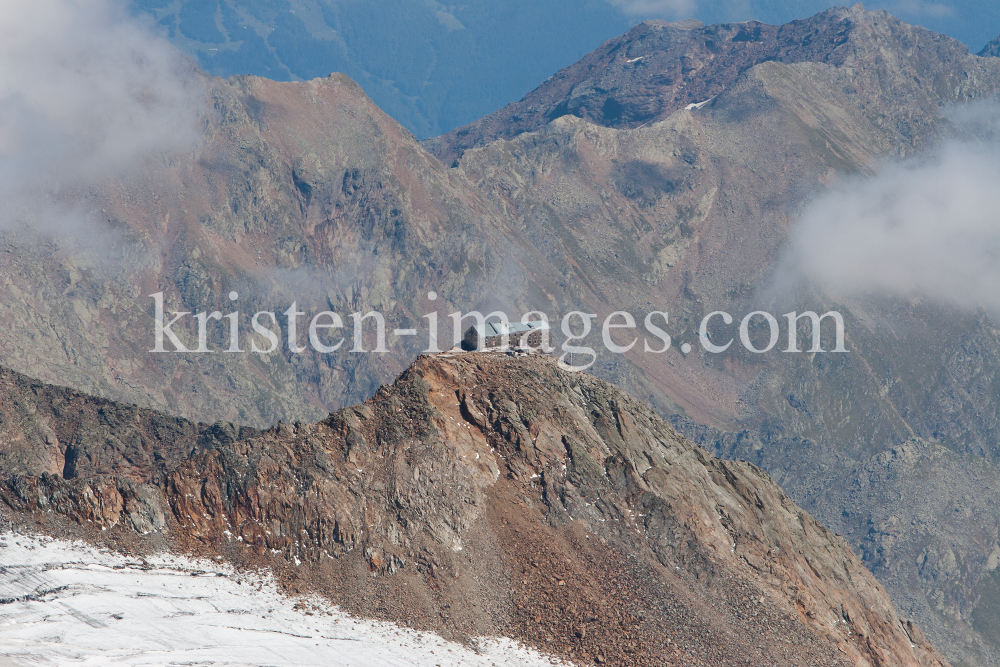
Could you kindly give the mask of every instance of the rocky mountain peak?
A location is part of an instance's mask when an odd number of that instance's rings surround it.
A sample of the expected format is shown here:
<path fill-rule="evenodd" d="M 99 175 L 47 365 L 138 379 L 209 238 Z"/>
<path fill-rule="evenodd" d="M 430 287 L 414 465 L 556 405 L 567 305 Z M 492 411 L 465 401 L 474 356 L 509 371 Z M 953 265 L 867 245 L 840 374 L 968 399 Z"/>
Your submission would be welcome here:
<path fill-rule="evenodd" d="M 984 48 L 976 54 L 981 57 L 1000 57 L 1000 36 L 997 36 L 984 46 Z"/>
<path fill-rule="evenodd" d="M 638 128 L 663 119 L 675 111 L 710 100 L 732 85 L 743 72 L 764 62 L 798 63 L 807 62 L 880 68 L 892 72 L 900 60 L 915 59 L 945 63 L 968 55 L 968 48 L 956 40 L 903 22 L 883 10 L 868 11 L 859 3 L 849 8 L 835 7 L 809 18 L 777 26 L 754 21 L 712 25 L 678 24 L 646 20 L 619 37 L 609 41 L 574 64 L 562 69 L 525 97 L 473 123 L 426 142 L 425 146 L 448 164 L 470 148 L 536 130 L 562 115 L 574 115 L 600 126 Z"/>
<path fill-rule="evenodd" d="M 636 400 L 591 375 L 563 371 L 547 356 L 472 353 L 420 357 L 398 380 L 361 405 L 339 411 L 320 423 L 284 425 L 236 441 L 218 440 L 182 453 L 170 449 L 171 432 L 149 447 L 169 460 L 163 472 L 121 462 L 112 473 L 91 468 L 69 479 L 53 473 L 7 475 L 0 496 L 23 523 L 33 521 L 50 533 L 81 534 L 139 551 L 158 545 L 205 555 L 224 555 L 240 566 L 273 568 L 290 591 L 318 590 L 352 611 L 462 636 L 503 633 L 570 660 L 625 665 L 654 664 L 947 665 L 912 623 L 898 617 L 887 595 L 848 546 L 790 500 L 764 472 L 749 463 L 719 461 L 683 437 Z M 3 418 L 2 429 L 61 429 L 65 420 L 87 420 L 97 408 L 81 397 L 61 397 L 77 410 L 23 410 L 19 422 Z M 0 407 L 33 402 L 43 409 L 52 390 L 38 384 L 11 382 L 12 401 Z M 39 437 L 31 448 L 41 457 L 57 455 L 63 444 Z M 135 424 L 147 424 L 153 415 L 135 408 Z"/>
<path fill-rule="evenodd" d="M 642 496 L 665 497 L 642 453 L 626 456 L 607 425 L 591 439 L 593 472 L 574 482 L 575 455 L 559 435 L 549 454 L 564 462 L 539 471 L 531 425 L 543 408 L 578 401 L 539 366 L 544 391 L 534 392 L 528 359 L 505 395 L 510 418 L 478 425 L 457 412 L 437 426 L 424 385 L 399 383 L 372 402 L 315 425 L 330 410 L 360 402 L 405 369 L 423 345 L 401 346 L 391 355 L 151 354 L 153 292 L 175 311 L 227 311 L 284 311 L 294 300 L 305 310 L 378 311 L 400 326 L 422 321 L 433 288 L 446 309 L 645 312 L 669 306 L 677 344 L 712 309 L 745 314 L 805 201 L 815 193 L 920 148 L 941 123 L 943 104 L 993 96 L 1000 88 L 1000 59 L 975 57 L 952 40 L 857 7 L 833 10 L 788 26 L 643 24 L 547 82 L 493 128 L 545 128 L 471 149 L 449 170 L 341 76 L 291 84 L 244 77 L 211 81 L 212 114 L 197 159 L 174 155 L 96 190 L 87 208 L 136 241 L 117 255 L 118 275 L 70 247 L 51 253 L 9 235 L 3 364 L 82 390 L 207 421 L 222 419 L 260 426 L 302 420 L 259 435 L 223 425 L 203 426 L 77 395 L 57 412 L 33 381 L 14 383 L 7 430 L 4 497 L 20 512 L 105 528 L 129 545 L 159 542 L 282 569 L 289 588 L 342 582 L 344 605 L 370 579 L 372 604 L 357 611 L 385 616 L 395 604 L 422 623 L 468 632 L 501 627 L 540 646 L 591 655 L 574 631 L 551 620 L 572 618 L 556 604 L 610 614 L 615 661 L 662 648 L 662 627 L 693 628 L 677 618 L 721 618 L 675 636 L 686 656 L 713 655 L 712 664 L 729 664 L 710 647 L 723 644 L 757 656 L 755 643 L 726 634 L 739 627 L 775 651 L 781 634 L 813 642 L 793 606 L 759 626 L 748 625 L 764 592 L 732 592 L 734 603 L 703 597 L 710 570 L 676 556 L 688 578 L 671 589 L 678 616 L 649 611 L 598 582 L 591 598 L 561 598 L 567 588 L 523 575 L 536 571 L 571 582 L 556 567 L 601 535 L 607 542 L 587 565 L 625 574 L 613 581 L 635 598 L 649 598 L 665 567 L 652 545 L 664 534 L 642 524 L 625 531 L 625 509 L 588 516 L 596 492 L 646 519 Z M 925 464 L 940 478 L 944 456 L 995 455 L 997 406 L 990 392 L 969 392 L 969 377 L 987 387 L 1000 363 L 995 328 L 898 304 L 841 303 L 822 295 L 802 308 L 841 308 L 848 318 L 851 356 L 676 355 L 602 358 L 592 370 L 647 401 L 721 456 L 749 459 L 772 472 L 801 505 L 848 537 L 904 608 L 957 663 L 993 664 L 972 626 L 994 628 L 996 522 L 989 519 L 1000 483 L 955 456 L 935 493 L 950 521 L 927 509 Z M 689 543 L 730 565 L 711 566 L 740 580 L 739 541 L 727 543 L 709 503 L 662 544 L 669 556 Z M 497 480 L 452 452 L 462 432 L 526 449 L 491 444 Z M 581 411 L 544 417 L 564 435 L 598 428 L 590 397 Z M 875 457 L 915 435 L 926 440 L 919 464 Z M 635 101 L 635 115 L 603 119 L 606 100 Z M 473 362 L 436 357 L 413 366 L 426 385 L 429 369 Z M 490 414 L 471 385 L 452 379 L 442 395 L 465 390 L 481 414 Z M 458 580 L 502 573 L 474 596 Z M 650 569 L 638 573 L 613 554 L 645 554 Z M 752 582 L 786 575 L 764 558 Z M 680 494 L 669 512 L 695 512 L 692 497 Z M 559 517 L 583 521 L 585 532 L 573 537 Z M 887 327 L 911 334 L 905 345 L 882 335 Z M 587 487 L 583 509 L 562 503 Z M 680 79 L 669 85 L 654 78 L 672 67 Z M 495 592 L 521 583 L 514 603 Z M 546 559 L 524 562 L 524 543 Z M 618 424 L 616 412 L 600 408 L 604 424 Z M 838 620 L 844 642 L 860 636 Z M 826 606 L 804 606 L 832 623 Z M 399 421 L 382 408 L 395 397 Z M 473 552 L 480 566 L 453 560 Z M 548 121 L 562 102 L 573 111 Z M 876 646 L 886 626 L 870 625 Z M 481 371 L 503 373 L 495 358 Z M 795 661 L 769 652 L 771 664 Z M 781 501 L 759 491 L 764 506 Z"/>

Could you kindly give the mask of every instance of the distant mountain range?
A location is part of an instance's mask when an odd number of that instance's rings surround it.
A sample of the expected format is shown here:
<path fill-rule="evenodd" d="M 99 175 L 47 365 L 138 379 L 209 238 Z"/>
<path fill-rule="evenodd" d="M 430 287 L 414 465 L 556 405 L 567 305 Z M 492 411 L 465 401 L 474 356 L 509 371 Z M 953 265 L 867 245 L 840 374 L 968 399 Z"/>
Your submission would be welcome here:
<path fill-rule="evenodd" d="M 249 77 L 200 78 L 209 109 L 195 153 L 152 156 L 125 177 L 61 197 L 98 217 L 116 232 L 115 243 L 82 250 L 67 240 L 41 244 L 8 233 L 2 260 L 6 293 L 0 305 L 0 363 L 33 377 L 208 423 L 224 420 L 261 428 L 283 421 L 319 422 L 331 410 L 359 403 L 406 369 L 427 342 L 392 337 L 393 354 L 289 354 L 284 346 L 270 354 L 151 354 L 156 292 L 172 312 L 226 312 L 284 311 L 294 301 L 302 311 L 384 312 L 394 327 L 422 326 L 429 311 L 440 309 L 442 338 L 450 343 L 448 312 L 457 309 L 608 313 L 668 310 L 675 348 L 662 355 L 601 355 L 591 371 L 645 402 L 714 454 L 747 460 L 768 471 L 799 504 L 845 538 L 887 587 L 905 616 L 915 618 L 947 658 L 960 665 L 1000 665 L 1000 400 L 1000 332 L 988 317 L 911 299 L 841 297 L 813 287 L 786 310 L 841 310 L 847 323 L 849 355 L 679 352 L 677 345 L 695 342 L 699 320 L 714 309 L 743 314 L 782 303 L 763 303 L 759 287 L 768 280 L 804 206 L 846 178 L 872 176 L 889 161 L 933 147 L 950 127 L 943 114 L 949 105 L 994 97 L 1000 90 L 1000 58 L 975 56 L 953 39 L 856 6 L 775 28 L 756 23 L 714 26 L 647 21 L 560 71 L 523 99 L 449 134 L 420 143 L 343 73 L 302 83 Z M 212 322 L 212 346 L 226 349 L 225 322 Z M 179 329 L 189 342 L 198 334 L 190 316 Z"/>
<path fill-rule="evenodd" d="M 603 41 L 627 29 L 635 21 L 603 0 L 512 0 L 500 3 L 478 0 L 458 6 L 443 5 L 431 0 L 350 0 L 344 3 L 321 0 L 271 0 L 267 2 L 240 2 L 236 0 L 132 0 L 133 11 L 153 17 L 172 42 L 195 58 L 204 70 L 213 75 L 253 74 L 276 80 L 307 80 L 341 71 L 355 80 L 382 109 L 420 137 L 434 136 L 482 116 L 519 97 L 557 69 L 572 62 Z"/>
<path fill-rule="evenodd" d="M 278 80 L 307 80 L 341 71 L 357 81 L 378 106 L 422 139 L 442 134 L 486 115 L 526 94 L 540 81 L 644 19 L 698 19 L 707 24 L 755 19 L 778 25 L 828 9 L 828 0 L 797 2 L 777 0 L 673 2 L 641 0 L 511 0 L 503 2 L 476 0 L 452 6 L 429 0 L 275 0 L 248 2 L 237 0 L 129 0 L 131 11 L 152 21 L 179 48 L 193 57 L 206 72 L 220 77 L 247 73 Z M 869 4 L 869 8 L 886 8 L 903 19 L 958 38 L 976 50 L 994 35 L 992 26 L 1000 25 L 1000 10 L 995 3 L 978 0 L 961 0 L 947 4 L 931 2 L 889 2 Z"/>

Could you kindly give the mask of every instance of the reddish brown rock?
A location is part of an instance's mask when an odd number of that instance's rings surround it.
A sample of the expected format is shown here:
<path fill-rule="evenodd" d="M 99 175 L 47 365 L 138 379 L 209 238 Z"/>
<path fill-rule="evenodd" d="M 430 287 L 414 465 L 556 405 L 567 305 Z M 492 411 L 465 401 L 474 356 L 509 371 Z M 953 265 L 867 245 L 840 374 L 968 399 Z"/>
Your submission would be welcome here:
<path fill-rule="evenodd" d="M 105 535 L 143 547 L 136 521 L 126 521 L 132 496 L 121 491 L 140 487 L 155 496 L 152 505 L 170 508 L 156 532 L 156 539 L 202 555 L 223 554 L 242 566 L 269 566 L 294 591 L 317 590 L 352 611 L 458 635 L 505 634 L 570 660 L 619 665 L 800 665 L 943 666 L 947 664 L 910 621 L 899 617 L 886 593 L 845 543 L 793 503 L 763 471 L 748 463 L 717 460 L 681 436 L 639 402 L 590 375 L 561 371 L 552 357 L 473 353 L 422 358 L 366 404 L 340 411 L 319 424 L 284 425 L 246 439 L 197 448 L 163 475 L 123 462 L 114 481 L 93 472 L 72 479 L 24 474 L 7 477 L 0 494 L 21 519 L 38 518 L 51 531 L 74 532 L 65 520 L 108 529 Z"/>

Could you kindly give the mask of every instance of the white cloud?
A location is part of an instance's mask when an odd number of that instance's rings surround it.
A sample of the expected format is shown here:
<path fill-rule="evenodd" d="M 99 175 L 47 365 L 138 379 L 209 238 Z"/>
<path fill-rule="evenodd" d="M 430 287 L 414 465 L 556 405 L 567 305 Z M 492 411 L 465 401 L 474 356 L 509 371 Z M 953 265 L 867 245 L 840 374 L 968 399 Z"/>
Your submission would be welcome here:
<path fill-rule="evenodd" d="M 885 292 L 900 295 L 921 295 L 964 307 L 1000 310 L 1000 154 L 996 140 L 967 138 L 947 140 L 931 158 L 887 167 L 870 179 L 853 179 L 814 201 L 805 212 L 791 239 L 783 267 L 842 293 Z M 988 117 L 993 107 L 979 107 L 977 111 L 954 116 L 960 134 L 994 135 L 996 126 Z"/>
<path fill-rule="evenodd" d="M 196 121 L 204 106 L 205 93 L 197 84 L 194 68 L 172 47 L 129 17 L 122 7 L 109 0 L 4 0 L 0 20 L 0 226 L 9 226 L 20 216 L 37 218 L 65 188 L 85 186 L 122 172 L 146 154 L 191 148 L 199 140 Z"/>

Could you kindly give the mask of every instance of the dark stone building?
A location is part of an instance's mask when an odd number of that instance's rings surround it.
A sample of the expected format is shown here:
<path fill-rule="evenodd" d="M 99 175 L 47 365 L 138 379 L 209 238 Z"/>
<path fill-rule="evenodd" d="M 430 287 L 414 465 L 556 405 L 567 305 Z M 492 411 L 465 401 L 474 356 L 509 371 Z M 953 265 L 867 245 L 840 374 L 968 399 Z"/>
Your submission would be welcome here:
<path fill-rule="evenodd" d="M 462 349 L 469 351 L 508 347 L 519 348 L 539 348 L 542 344 L 544 332 L 548 332 L 550 328 L 547 323 L 539 321 L 532 321 L 527 323 L 515 322 L 511 323 L 499 322 L 487 322 L 482 328 L 478 324 L 471 327 L 466 331 L 461 344 Z"/>

